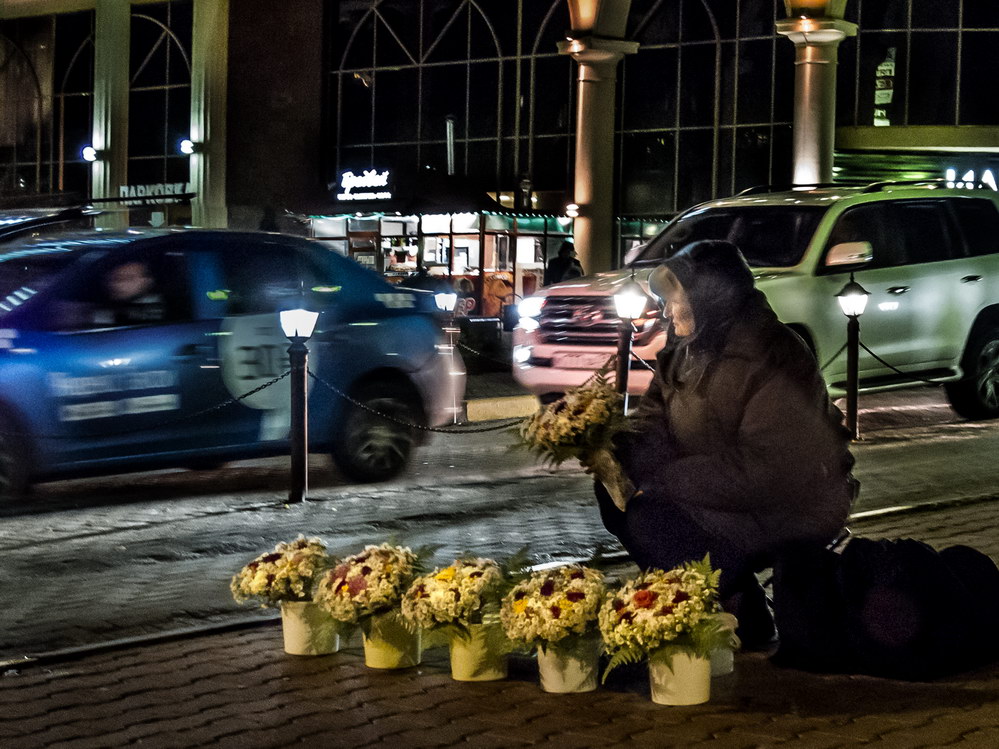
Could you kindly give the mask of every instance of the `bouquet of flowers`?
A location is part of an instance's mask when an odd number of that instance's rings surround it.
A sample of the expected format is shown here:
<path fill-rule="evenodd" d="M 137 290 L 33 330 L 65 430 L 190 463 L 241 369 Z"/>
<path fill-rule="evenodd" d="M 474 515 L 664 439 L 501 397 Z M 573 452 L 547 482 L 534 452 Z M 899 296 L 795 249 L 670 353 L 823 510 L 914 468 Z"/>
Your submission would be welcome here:
<path fill-rule="evenodd" d="M 258 599 L 263 606 L 277 606 L 283 601 L 311 601 L 314 584 L 322 572 L 332 566 L 333 560 L 326 554 L 326 546 L 317 538 L 306 538 L 300 535 L 295 541 L 278 543 L 273 552 L 262 554 L 244 567 L 232 578 L 230 588 L 236 601 L 240 603 L 250 599 Z"/>
<path fill-rule="evenodd" d="M 627 582 L 605 601 L 599 613 L 599 627 L 611 658 L 604 676 L 618 665 L 640 661 L 652 653 L 663 651 L 685 652 L 707 658 L 716 648 L 736 646 L 730 617 L 721 612 L 717 599 L 720 570 L 712 571 L 707 555 L 702 561 L 688 563 L 668 571 L 650 570 Z"/>
<path fill-rule="evenodd" d="M 470 559 L 457 559 L 450 566 L 436 569 L 429 574 L 416 578 L 402 598 L 402 614 L 408 620 L 426 630 L 439 629 L 450 626 L 466 631 L 469 624 L 481 623 L 492 614 L 497 615 L 504 581 L 504 575 L 499 565 L 491 559 L 474 558 Z"/>
<path fill-rule="evenodd" d="M 536 572 L 513 587 L 503 599 L 500 614 L 501 620 L 508 637 L 529 647 L 545 647 L 550 644 L 569 645 L 575 640 L 596 633 L 598 611 L 604 596 L 603 574 L 597 570 L 579 565 L 569 565 L 558 568 Z"/>
<path fill-rule="evenodd" d="M 385 543 L 379 546 L 368 545 L 359 553 L 346 558 L 322 577 L 316 586 L 315 599 L 333 618 L 346 624 L 362 624 L 373 615 L 387 612 L 398 607 L 403 594 L 419 571 L 419 555 L 408 548 Z"/>
<path fill-rule="evenodd" d="M 613 436 L 624 427 L 623 396 L 611 385 L 602 369 L 591 379 L 579 387 L 569 389 L 562 398 L 543 406 L 518 427 L 519 444 L 532 452 L 546 464 L 557 466 L 569 458 L 576 458 L 583 462 L 604 485 L 618 508 L 622 511 L 635 490 L 611 451 Z"/>

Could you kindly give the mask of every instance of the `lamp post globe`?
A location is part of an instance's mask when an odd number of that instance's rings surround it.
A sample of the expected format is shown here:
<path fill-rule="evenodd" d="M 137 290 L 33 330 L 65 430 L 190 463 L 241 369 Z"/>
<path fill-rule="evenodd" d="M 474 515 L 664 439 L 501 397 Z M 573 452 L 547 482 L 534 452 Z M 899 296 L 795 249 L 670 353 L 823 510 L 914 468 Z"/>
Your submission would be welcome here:
<path fill-rule="evenodd" d="M 614 296 L 615 309 L 619 319 L 619 333 L 617 359 L 616 382 L 617 390 L 624 395 L 624 412 L 628 411 L 628 382 L 630 370 L 631 353 L 634 335 L 634 321 L 643 315 L 648 302 L 648 298 L 641 286 L 632 277 Z"/>
<path fill-rule="evenodd" d="M 290 370 L 291 410 L 290 439 L 291 467 L 291 479 L 288 499 L 289 503 L 301 502 L 306 496 L 308 484 L 307 474 L 308 466 L 308 406 L 307 402 L 308 358 L 308 348 L 306 344 L 314 332 L 319 313 L 300 308 L 280 311 L 279 317 L 282 330 L 291 343 L 288 349 Z"/>

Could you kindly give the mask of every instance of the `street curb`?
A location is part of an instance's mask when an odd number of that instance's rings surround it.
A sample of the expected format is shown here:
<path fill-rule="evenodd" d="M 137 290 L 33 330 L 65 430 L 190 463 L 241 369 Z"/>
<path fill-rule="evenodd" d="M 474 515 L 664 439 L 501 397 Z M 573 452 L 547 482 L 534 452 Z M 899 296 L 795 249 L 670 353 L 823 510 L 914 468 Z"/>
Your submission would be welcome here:
<path fill-rule="evenodd" d="M 225 622 L 200 625 L 150 634 L 116 639 L 93 644 L 54 650 L 42 653 L 0 660 L 0 670 L 22 667 L 39 666 L 55 662 L 66 662 L 98 654 L 137 646 L 154 645 L 204 635 L 251 628 L 272 624 L 282 619 L 280 614 L 263 616 L 247 617 Z"/>
<path fill-rule="evenodd" d="M 529 395 L 488 398 L 479 398 L 466 401 L 466 422 L 472 422 L 485 421 L 528 416 L 534 413 L 538 408 L 538 400 L 536 396 Z"/>

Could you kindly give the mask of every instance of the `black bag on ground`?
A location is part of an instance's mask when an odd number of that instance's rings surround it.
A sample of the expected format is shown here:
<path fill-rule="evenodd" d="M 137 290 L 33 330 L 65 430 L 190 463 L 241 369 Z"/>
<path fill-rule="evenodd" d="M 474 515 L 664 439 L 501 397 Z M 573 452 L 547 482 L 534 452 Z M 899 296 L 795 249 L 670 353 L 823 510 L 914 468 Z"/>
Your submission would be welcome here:
<path fill-rule="evenodd" d="M 999 613 L 999 569 L 991 558 L 968 546 L 953 546 L 938 552 L 925 543 L 910 539 L 881 541 L 854 537 L 841 553 L 819 548 L 788 549 L 775 564 L 773 586 L 774 609 L 780 644 L 772 660 L 779 665 L 824 672 L 859 673 L 902 679 L 928 679 L 986 664 L 999 658 L 994 629 Z"/>

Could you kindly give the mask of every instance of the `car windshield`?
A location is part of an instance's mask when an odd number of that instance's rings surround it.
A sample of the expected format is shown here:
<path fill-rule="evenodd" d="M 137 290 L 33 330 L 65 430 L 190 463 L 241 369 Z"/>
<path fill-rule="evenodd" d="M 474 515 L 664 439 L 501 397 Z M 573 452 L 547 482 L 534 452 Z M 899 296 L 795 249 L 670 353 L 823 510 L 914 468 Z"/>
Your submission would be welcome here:
<path fill-rule="evenodd" d="M 702 240 L 727 240 L 739 247 L 751 267 L 790 267 L 799 263 L 826 207 L 800 205 L 772 206 L 708 207 L 691 211 L 680 216 L 649 243 L 635 248 L 625 260 L 626 265 L 642 266 L 658 264 L 692 242 Z"/>
<path fill-rule="evenodd" d="M 75 259 L 73 253 L 63 252 L 12 252 L 5 255 L 0 255 L 0 315 L 7 313 L 50 284 L 60 271 Z"/>

